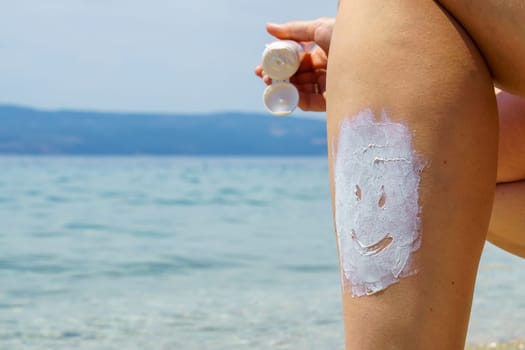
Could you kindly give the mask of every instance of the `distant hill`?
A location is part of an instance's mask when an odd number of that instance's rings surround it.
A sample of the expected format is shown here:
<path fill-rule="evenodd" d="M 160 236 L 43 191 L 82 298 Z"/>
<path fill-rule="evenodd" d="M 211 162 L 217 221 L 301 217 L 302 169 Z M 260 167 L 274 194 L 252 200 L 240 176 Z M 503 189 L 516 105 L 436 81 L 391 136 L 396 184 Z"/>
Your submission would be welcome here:
<path fill-rule="evenodd" d="M 79 111 L 43 111 L 12 106 L 0 106 L 0 154 L 61 154 L 84 155 L 285 155 L 326 155 L 326 138 L 324 121 L 294 117 L 281 118 L 260 114 L 226 113 L 203 115 L 174 115 L 107 113 Z"/>

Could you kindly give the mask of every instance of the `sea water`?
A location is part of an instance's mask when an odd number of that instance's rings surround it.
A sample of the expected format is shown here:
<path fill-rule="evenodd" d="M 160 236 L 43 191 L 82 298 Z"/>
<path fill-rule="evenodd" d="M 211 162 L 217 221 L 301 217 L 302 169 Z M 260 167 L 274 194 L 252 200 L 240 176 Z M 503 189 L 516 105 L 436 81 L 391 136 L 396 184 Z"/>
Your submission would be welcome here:
<path fill-rule="evenodd" d="M 330 210 L 327 164 L 325 158 L 208 158 L 0 157 L 0 349 L 343 349 L 343 337 L 336 244 Z M 525 331 L 525 262 L 488 245 L 481 262 L 469 333 L 469 342 L 503 341 L 524 338 Z"/>

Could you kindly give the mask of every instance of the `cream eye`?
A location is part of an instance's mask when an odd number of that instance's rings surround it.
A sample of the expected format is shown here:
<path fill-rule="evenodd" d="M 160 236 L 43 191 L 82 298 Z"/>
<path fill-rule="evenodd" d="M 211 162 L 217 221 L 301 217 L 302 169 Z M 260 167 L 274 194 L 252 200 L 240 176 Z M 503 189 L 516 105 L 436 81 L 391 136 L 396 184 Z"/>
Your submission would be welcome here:
<path fill-rule="evenodd" d="M 385 206 L 386 202 L 386 195 L 384 190 L 384 186 L 381 186 L 381 195 L 378 202 L 378 207 L 383 208 Z"/>
<path fill-rule="evenodd" d="M 362 197 L 362 194 L 361 189 L 357 184 L 355 187 L 355 193 L 354 191 L 357 200 L 360 201 Z"/>

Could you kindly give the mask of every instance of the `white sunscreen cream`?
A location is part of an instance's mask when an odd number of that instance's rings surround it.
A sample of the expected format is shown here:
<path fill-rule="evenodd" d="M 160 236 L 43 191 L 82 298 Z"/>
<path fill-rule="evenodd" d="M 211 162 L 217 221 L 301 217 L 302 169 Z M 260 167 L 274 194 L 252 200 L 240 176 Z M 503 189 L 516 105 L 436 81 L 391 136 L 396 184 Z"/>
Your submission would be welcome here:
<path fill-rule="evenodd" d="M 340 126 L 340 132 L 334 156 L 335 218 L 342 270 L 343 290 L 347 291 L 350 287 L 353 296 L 370 295 L 383 290 L 401 279 L 417 272 L 417 267 L 413 266 L 412 255 L 421 246 L 419 196 L 418 191 L 421 172 L 426 165 L 413 149 L 411 132 L 406 125 L 392 122 L 384 111 L 378 121 L 371 110 L 364 110 L 354 117 L 345 119 Z"/>

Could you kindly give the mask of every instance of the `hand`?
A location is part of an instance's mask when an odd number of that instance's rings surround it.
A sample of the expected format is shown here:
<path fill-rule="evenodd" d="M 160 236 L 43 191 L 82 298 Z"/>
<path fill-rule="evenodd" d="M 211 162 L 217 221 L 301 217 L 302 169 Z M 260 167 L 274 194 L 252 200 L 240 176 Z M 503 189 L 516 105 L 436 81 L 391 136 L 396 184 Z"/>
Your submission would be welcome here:
<path fill-rule="evenodd" d="M 297 73 L 290 78 L 290 82 L 296 86 L 299 91 L 300 100 L 299 103 L 299 108 L 306 111 L 326 111 L 326 105 L 325 97 L 326 91 L 326 72 L 329 48 L 335 19 L 324 17 L 315 20 L 307 21 L 295 21 L 282 24 L 267 24 L 266 28 L 268 33 L 281 40 L 292 40 L 303 43 L 307 47 L 313 43 L 317 45 L 313 50 L 305 53 Z M 271 84 L 271 79 L 263 72 L 261 64 L 255 68 L 255 74 L 263 79 L 267 85 Z"/>

